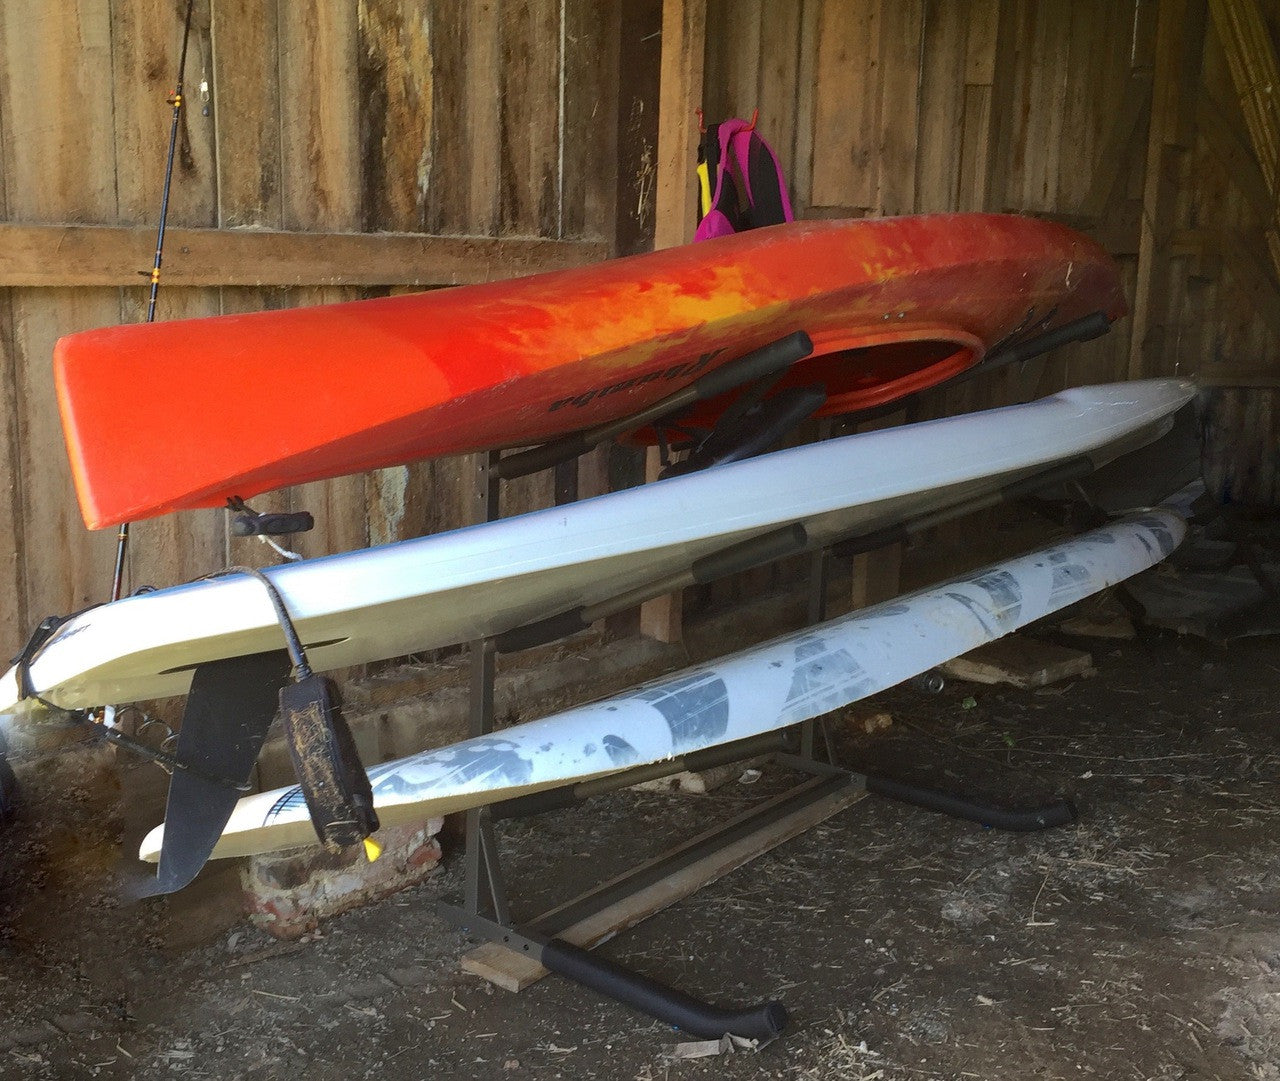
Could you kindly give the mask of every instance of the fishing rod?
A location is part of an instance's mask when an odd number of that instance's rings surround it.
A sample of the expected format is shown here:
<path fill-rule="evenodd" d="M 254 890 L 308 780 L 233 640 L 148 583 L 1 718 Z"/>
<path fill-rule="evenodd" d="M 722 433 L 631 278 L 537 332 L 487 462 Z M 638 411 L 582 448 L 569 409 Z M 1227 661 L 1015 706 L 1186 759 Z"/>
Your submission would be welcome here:
<path fill-rule="evenodd" d="M 195 0 L 187 0 L 175 89 L 167 101 L 173 107 L 153 265 L 150 274 L 150 288 L 145 322 L 154 323 L 160 277 L 176 148 L 184 102 L 185 68 Z M 115 601 L 121 597 L 129 536 L 129 522 L 122 522 L 118 528 L 116 556 L 110 600 Z"/>

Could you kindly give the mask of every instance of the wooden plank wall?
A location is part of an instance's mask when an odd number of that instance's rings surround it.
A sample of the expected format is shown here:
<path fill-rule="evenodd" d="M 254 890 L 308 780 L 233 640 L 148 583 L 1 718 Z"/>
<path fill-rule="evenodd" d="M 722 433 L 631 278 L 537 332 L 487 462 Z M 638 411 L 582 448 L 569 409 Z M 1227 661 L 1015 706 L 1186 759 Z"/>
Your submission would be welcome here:
<path fill-rule="evenodd" d="M 614 222 L 620 4 L 569 0 L 198 0 L 187 66 L 187 96 L 169 220 L 174 227 L 285 232 L 278 242 L 251 232 L 231 233 L 240 262 L 220 281 L 217 266 L 200 266 L 196 285 L 161 284 L 159 319 L 317 303 L 383 293 L 399 281 L 450 282 L 457 276 L 404 238 L 384 286 L 370 285 L 369 270 L 383 254 L 377 237 L 349 238 L 349 233 L 380 232 L 497 238 L 482 254 L 487 277 L 504 277 L 608 254 Z M 111 0 L 75 6 L 8 0 L 0 8 L 0 246 L 8 226 L 106 225 L 155 228 L 184 6 L 172 0 Z M 11 656 L 39 618 L 104 599 L 110 581 L 115 533 L 87 533 L 75 510 L 52 390 L 49 359 L 56 337 L 82 328 L 143 318 L 144 288 L 101 284 L 101 265 L 117 266 L 135 235 L 48 231 L 46 252 L 30 248 L 43 234 L 27 230 L 0 258 L 8 288 L 0 289 L 0 390 L 6 403 L 0 441 L 0 655 Z M 296 545 L 307 556 L 415 535 L 467 522 L 474 517 L 473 463 L 458 458 L 310 485 L 261 498 L 262 508 L 306 507 L 320 524 Z M 178 581 L 235 562 L 266 562 L 257 542 L 229 540 L 221 512 L 198 512 L 136 525 L 129 585 Z M 310 281 L 343 281 L 344 259 L 361 262 L 361 285 L 296 286 L 270 253 L 284 247 L 315 252 Z M 509 494 L 508 512 L 546 501 L 545 482 L 532 481 Z M 300 234 L 342 234 L 334 248 L 302 245 Z M 59 237 L 84 248 L 78 261 L 59 263 Z M 503 248 L 502 238 L 548 238 L 546 247 Z M 409 267 L 421 251 L 428 265 Z"/>
<path fill-rule="evenodd" d="M 1120 261 L 1129 297 L 1144 299 L 1136 345 L 1133 318 L 1124 319 L 1106 338 L 1060 351 L 1051 358 L 931 396 L 922 413 L 956 412 L 1047 393 L 1064 386 L 1129 377 L 1131 351 L 1140 357 L 1133 376 L 1275 370 L 1280 361 L 1280 313 L 1260 231 L 1266 221 L 1266 187 L 1236 162 L 1249 161 L 1248 140 L 1220 42 L 1194 0 L 809 0 L 780 5 L 761 0 L 708 0 L 704 103 L 709 120 L 760 112 L 761 130 L 780 154 L 801 217 L 841 217 L 939 211 L 1007 211 L 1055 218 L 1094 234 Z M 1140 223 L 1145 205 L 1158 216 L 1151 239 L 1154 272 L 1139 282 Z M 1159 148 L 1150 185 L 1161 200 L 1145 189 L 1154 82 Z M 1206 96 L 1221 119 L 1205 126 L 1186 122 Z M 1157 56 L 1157 32 L 1160 15 L 1178 38 Z M 1274 37 L 1278 4 L 1264 0 Z"/>
<path fill-rule="evenodd" d="M 1275 227 L 1275 181 L 1257 163 L 1257 117 L 1243 110 L 1238 63 L 1216 27 L 1263 26 L 1275 47 L 1277 0 L 685 0 L 669 3 L 703 31 L 702 104 L 711 119 L 760 111 L 762 129 L 781 154 L 801 216 L 821 217 L 981 209 L 1046 215 L 1093 232 L 1119 259 L 1136 312 L 1106 338 L 927 398 L 917 415 L 968 410 L 1092 381 L 1177 371 L 1219 380 L 1274 378 L 1280 358 L 1280 301 L 1265 229 Z M 161 289 L 161 318 L 304 304 L 556 266 L 647 247 L 653 231 L 660 0 L 358 0 L 199 0 L 171 219 L 189 250 L 173 250 L 174 283 Z M 0 8 L 0 389 L 6 404 L 0 440 L 0 649 L 12 652 L 39 617 L 102 599 L 111 568 L 112 537 L 85 532 L 74 509 L 49 377 L 51 345 L 61 333 L 141 317 L 143 288 L 120 285 L 155 222 L 182 5 L 171 0 L 116 0 L 63 6 L 8 0 Z M 262 506 L 311 508 L 322 526 L 297 544 L 308 555 L 447 528 L 474 518 L 474 462 L 456 458 L 264 496 Z M 175 581 L 226 563 L 264 561 L 257 543 L 230 542 L 219 513 L 196 513 L 138 526 L 130 584 Z M 548 502 L 550 480 L 536 477 L 509 491 L 508 513 Z M 475 268 L 434 237 L 487 237 Z M 584 464 L 585 492 L 604 486 L 605 456 Z"/>

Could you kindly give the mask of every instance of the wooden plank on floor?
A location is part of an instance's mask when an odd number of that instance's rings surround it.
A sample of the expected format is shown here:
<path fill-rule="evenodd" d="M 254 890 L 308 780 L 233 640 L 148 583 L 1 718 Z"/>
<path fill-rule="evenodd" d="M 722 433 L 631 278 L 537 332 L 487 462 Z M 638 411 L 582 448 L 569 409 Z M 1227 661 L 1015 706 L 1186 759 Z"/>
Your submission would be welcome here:
<path fill-rule="evenodd" d="M 859 786 L 853 784 L 765 825 L 741 839 L 710 854 L 646 888 L 595 913 L 562 932 L 559 937 L 575 945 L 588 949 L 609 939 L 788 840 L 827 819 L 861 799 L 867 793 Z M 462 968 L 512 992 L 521 991 L 548 974 L 548 970 L 532 958 L 495 943 L 487 943 L 463 956 Z M 683 848 L 698 843 L 701 837 L 688 842 Z M 649 863 L 669 858 L 669 852 Z"/>
<path fill-rule="evenodd" d="M 991 685 L 1007 684 L 1024 689 L 1041 687 L 1064 679 L 1091 674 L 1093 670 L 1091 653 L 1040 641 L 1013 634 L 986 644 L 962 656 L 951 660 L 940 666 L 945 675 L 965 681 Z"/>

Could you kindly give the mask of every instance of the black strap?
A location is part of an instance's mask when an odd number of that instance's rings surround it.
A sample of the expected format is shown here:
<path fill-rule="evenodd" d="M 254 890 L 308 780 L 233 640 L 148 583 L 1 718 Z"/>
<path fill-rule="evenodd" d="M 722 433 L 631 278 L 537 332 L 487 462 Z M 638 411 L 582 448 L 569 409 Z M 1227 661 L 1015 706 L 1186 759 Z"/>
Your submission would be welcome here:
<path fill-rule="evenodd" d="M 234 566 L 207 576 L 209 579 L 237 574 L 242 574 L 255 578 L 266 589 L 285 639 L 287 649 L 294 667 L 294 677 L 296 681 L 301 681 L 309 677 L 312 671 L 306 656 L 305 651 L 291 616 L 277 587 L 260 569 L 244 566 Z"/>
<path fill-rule="evenodd" d="M 39 697 L 30 679 L 29 666 L 45 643 L 64 625 L 74 618 L 100 605 L 95 604 L 64 616 L 47 616 L 39 623 L 22 649 L 10 662 L 17 670 L 16 678 L 20 700 Z"/>
<path fill-rule="evenodd" d="M 747 171 L 752 200 L 751 205 L 745 212 L 747 229 L 785 223 L 788 219 L 784 208 L 778 174 L 778 164 L 761 139 L 753 132 L 749 140 Z"/>
<path fill-rule="evenodd" d="M 734 232 L 740 232 L 749 227 L 744 215 L 742 198 L 735 176 L 736 161 L 730 153 L 727 161 L 721 162 L 719 124 L 714 124 L 708 127 L 701 144 L 700 155 L 707 165 L 711 189 L 712 209 L 718 210 L 731 224 Z M 719 200 L 715 199 L 719 187 Z"/>

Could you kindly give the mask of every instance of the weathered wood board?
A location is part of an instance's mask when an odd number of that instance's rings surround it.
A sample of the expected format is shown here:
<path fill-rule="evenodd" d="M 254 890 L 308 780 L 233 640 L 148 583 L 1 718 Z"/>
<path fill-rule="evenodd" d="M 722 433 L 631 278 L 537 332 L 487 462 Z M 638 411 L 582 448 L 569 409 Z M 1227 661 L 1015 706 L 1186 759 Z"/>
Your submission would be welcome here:
<path fill-rule="evenodd" d="M 1009 635 L 947 662 L 941 666 L 942 672 L 956 679 L 988 685 L 1008 684 L 1021 689 L 1033 689 L 1069 678 L 1091 674 L 1093 670 L 1091 653 L 1027 638 L 1019 635 Z"/>

